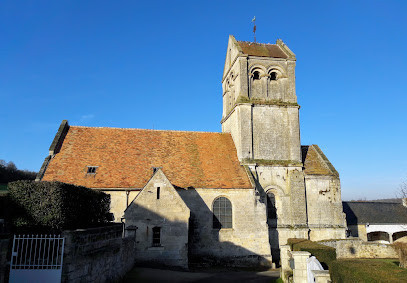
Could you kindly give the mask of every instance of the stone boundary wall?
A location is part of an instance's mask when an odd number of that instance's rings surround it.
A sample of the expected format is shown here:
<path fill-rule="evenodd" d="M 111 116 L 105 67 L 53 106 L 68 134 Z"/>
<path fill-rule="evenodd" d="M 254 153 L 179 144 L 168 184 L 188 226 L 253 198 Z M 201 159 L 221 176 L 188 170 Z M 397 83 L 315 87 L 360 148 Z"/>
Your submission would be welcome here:
<path fill-rule="evenodd" d="M 358 239 L 345 239 L 341 240 L 321 241 L 318 243 L 335 248 L 338 259 L 343 258 L 398 258 L 398 254 L 390 244 L 386 244 L 370 242 L 366 242 L 362 240 Z"/>
<path fill-rule="evenodd" d="M 87 229 L 81 229 L 73 231 L 64 231 L 63 235 L 65 238 L 65 246 L 62 278 L 62 282 L 113 282 L 118 281 L 134 266 L 134 260 L 136 243 L 134 237 L 122 238 L 122 224 L 111 226 Z"/>

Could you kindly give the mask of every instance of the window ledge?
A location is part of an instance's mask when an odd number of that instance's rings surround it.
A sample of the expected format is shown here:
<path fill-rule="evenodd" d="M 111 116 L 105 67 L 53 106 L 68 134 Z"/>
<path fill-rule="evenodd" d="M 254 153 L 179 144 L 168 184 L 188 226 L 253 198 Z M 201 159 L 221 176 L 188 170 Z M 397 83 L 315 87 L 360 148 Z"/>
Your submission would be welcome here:
<path fill-rule="evenodd" d="M 218 229 L 219 232 L 227 232 L 234 231 L 234 229 L 232 228 L 221 228 L 223 229 Z"/>
<path fill-rule="evenodd" d="M 160 247 L 149 247 L 148 250 L 151 251 L 163 251 L 164 249 L 164 247 L 162 246 L 158 246 Z"/>

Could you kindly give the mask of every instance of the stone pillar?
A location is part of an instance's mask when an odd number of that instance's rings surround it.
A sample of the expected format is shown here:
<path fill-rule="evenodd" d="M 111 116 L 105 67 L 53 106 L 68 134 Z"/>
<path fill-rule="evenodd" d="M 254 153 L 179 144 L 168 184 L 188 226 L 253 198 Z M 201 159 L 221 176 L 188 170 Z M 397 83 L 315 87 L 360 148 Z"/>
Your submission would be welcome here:
<path fill-rule="evenodd" d="M 281 245 L 280 248 L 280 261 L 281 263 L 280 276 L 283 280 L 284 282 L 288 282 L 286 276 L 287 278 L 287 273 L 291 273 L 292 270 L 290 265 L 291 251 L 290 246 L 288 245 Z"/>
<path fill-rule="evenodd" d="M 393 233 L 388 233 L 389 235 L 389 243 L 393 243 Z"/>
<path fill-rule="evenodd" d="M 327 283 L 331 282 L 329 271 L 330 270 L 314 270 L 312 271 L 315 279 L 315 283 Z"/>
<path fill-rule="evenodd" d="M 304 251 L 293 251 L 291 253 L 294 260 L 293 279 L 294 283 L 307 283 L 307 259 L 310 257 L 311 253 Z"/>

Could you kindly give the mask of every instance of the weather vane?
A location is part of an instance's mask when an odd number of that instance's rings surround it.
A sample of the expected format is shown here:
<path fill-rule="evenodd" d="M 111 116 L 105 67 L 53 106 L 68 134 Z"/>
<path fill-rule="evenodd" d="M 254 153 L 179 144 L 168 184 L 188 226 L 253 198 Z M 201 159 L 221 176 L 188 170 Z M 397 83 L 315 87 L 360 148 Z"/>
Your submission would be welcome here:
<path fill-rule="evenodd" d="M 253 17 L 252 21 L 254 25 L 253 29 L 254 37 L 254 41 L 256 44 L 256 33 L 255 35 L 256 29 L 256 24 L 255 20 L 256 22 L 256 18 L 254 15 L 254 19 Z"/>

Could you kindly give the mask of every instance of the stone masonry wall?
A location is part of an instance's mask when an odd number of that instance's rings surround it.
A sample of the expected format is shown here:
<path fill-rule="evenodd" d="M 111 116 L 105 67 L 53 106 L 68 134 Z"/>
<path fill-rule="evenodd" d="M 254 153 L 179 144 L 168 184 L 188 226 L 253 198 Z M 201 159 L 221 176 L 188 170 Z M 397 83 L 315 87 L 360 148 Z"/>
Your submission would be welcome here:
<path fill-rule="evenodd" d="M 266 166 L 257 166 L 255 169 L 254 166 L 250 166 L 250 168 L 257 181 L 258 190 L 264 195 L 265 200 L 265 193 L 272 193 L 275 198 L 277 213 L 277 219 L 278 241 L 279 245 L 285 245 L 288 238 L 308 238 L 308 232 L 304 183 L 303 173 L 300 167 Z M 269 239 L 273 244 L 273 248 L 277 248 L 279 246 L 275 244 L 275 239 Z"/>
<path fill-rule="evenodd" d="M 126 227 L 137 226 L 136 234 L 137 242 L 135 259 L 137 263 L 152 265 L 160 265 L 181 267 L 185 269 L 188 268 L 188 224 L 190 215 L 190 211 L 177 192 L 165 176 L 161 170 L 158 170 L 139 194 L 129 206 L 125 213 Z M 156 240 L 158 242 L 153 242 L 153 230 L 154 228 L 160 231 Z"/>
<path fill-rule="evenodd" d="M 209 261 L 214 264 L 218 264 L 234 266 L 271 266 L 271 255 L 266 214 L 266 207 L 265 203 L 259 201 L 253 189 L 192 189 L 184 190 L 180 189 L 178 191 L 184 201 L 191 210 L 189 249 L 190 258 L 194 261 Z M 213 203 L 217 197 L 225 197 L 232 203 L 232 228 L 222 229 L 213 229 Z"/>
<path fill-rule="evenodd" d="M 332 176 L 319 176 L 307 175 L 306 178 L 307 206 L 308 204 L 308 219 L 311 230 L 314 227 L 318 228 L 321 227 L 340 227 L 345 228 L 345 218 L 342 207 L 340 185 L 339 178 Z"/>
<path fill-rule="evenodd" d="M 398 256 L 396 252 L 392 246 L 388 244 L 384 244 L 376 243 L 365 242 L 359 239 L 343 239 L 345 240 L 324 241 L 318 242 L 321 244 L 332 247 L 336 249 L 337 258 L 397 258 Z"/>
<path fill-rule="evenodd" d="M 122 238 L 122 225 L 115 225 L 113 226 L 62 232 L 65 239 L 65 246 L 62 277 L 62 282 L 112 282 L 120 280 L 134 265 L 135 245 L 135 238 Z"/>
<path fill-rule="evenodd" d="M 111 206 L 110 212 L 114 214 L 114 221 L 118 223 L 120 223 L 125 211 L 127 207 L 127 200 L 129 205 L 139 193 L 139 191 L 130 191 L 128 195 L 127 195 L 126 191 L 119 191 L 105 190 L 103 191 L 111 196 L 111 203 L 110 208 Z"/>

